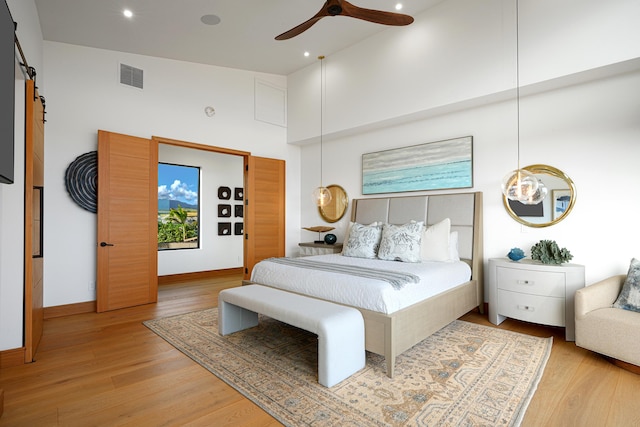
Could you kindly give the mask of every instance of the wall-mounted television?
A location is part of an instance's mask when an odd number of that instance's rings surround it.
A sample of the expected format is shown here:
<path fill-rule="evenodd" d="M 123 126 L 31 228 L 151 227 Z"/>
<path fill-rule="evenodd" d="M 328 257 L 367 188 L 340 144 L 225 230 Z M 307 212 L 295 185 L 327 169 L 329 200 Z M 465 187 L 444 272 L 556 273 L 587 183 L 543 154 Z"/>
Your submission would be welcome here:
<path fill-rule="evenodd" d="M 15 73 L 16 65 L 15 42 L 15 24 L 5 0 L 0 5 L 0 183 L 12 184 L 14 181 L 14 171 L 15 105 Z"/>

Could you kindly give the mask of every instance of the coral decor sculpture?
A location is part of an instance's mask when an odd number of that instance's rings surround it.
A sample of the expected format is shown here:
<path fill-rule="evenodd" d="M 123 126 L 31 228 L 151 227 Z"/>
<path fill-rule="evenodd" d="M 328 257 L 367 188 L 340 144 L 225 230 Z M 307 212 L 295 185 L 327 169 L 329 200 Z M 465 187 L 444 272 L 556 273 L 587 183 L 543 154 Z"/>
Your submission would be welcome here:
<path fill-rule="evenodd" d="M 551 240 L 542 240 L 531 247 L 531 258 L 534 260 L 538 260 L 545 264 L 560 264 L 567 262 L 573 258 L 572 254 L 565 248 L 560 249 L 556 242 Z"/>

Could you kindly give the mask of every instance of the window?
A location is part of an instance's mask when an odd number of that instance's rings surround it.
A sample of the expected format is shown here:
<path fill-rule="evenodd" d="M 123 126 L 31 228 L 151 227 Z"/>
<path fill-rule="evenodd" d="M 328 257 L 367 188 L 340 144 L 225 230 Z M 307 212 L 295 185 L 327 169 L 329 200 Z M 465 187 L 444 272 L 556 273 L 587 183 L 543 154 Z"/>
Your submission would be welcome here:
<path fill-rule="evenodd" d="M 199 248 L 199 200 L 200 168 L 196 167 L 162 163 L 158 163 L 158 250 Z"/>

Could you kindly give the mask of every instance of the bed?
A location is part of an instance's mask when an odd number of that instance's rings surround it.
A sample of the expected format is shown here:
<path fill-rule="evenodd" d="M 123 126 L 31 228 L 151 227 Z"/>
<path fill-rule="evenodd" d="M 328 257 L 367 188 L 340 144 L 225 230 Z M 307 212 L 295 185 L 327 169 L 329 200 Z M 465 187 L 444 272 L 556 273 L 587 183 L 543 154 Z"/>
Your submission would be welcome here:
<path fill-rule="evenodd" d="M 382 305 L 375 303 L 360 303 L 357 297 L 340 296 L 335 293 L 337 279 L 335 275 L 323 281 L 317 279 L 320 273 L 310 272 L 284 275 L 260 273 L 264 267 L 259 263 L 254 268 L 251 283 L 256 283 L 335 302 L 357 308 L 362 313 L 365 324 L 365 350 L 384 356 L 388 377 L 394 377 L 395 357 L 461 316 L 477 307 L 483 313 L 482 230 L 482 192 L 431 195 L 354 199 L 352 205 L 351 222 L 359 224 L 383 223 L 388 224 L 406 224 L 412 221 L 424 221 L 426 228 L 440 223 L 448 218 L 451 232 L 457 232 L 459 257 L 467 271 L 461 280 L 445 289 L 423 295 L 413 295 L 399 302 L 386 302 L 382 297 Z M 384 269 L 391 265 L 397 265 L 402 271 L 413 272 L 427 266 L 406 262 L 365 260 L 365 265 L 380 265 Z M 327 262 L 333 258 L 340 262 L 348 264 L 357 262 L 341 255 L 327 255 L 307 258 Z M 358 278 L 353 280 L 360 284 L 364 279 Z M 436 266 L 444 266 L 445 263 L 432 263 Z M 377 282 L 376 287 L 385 288 Z"/>

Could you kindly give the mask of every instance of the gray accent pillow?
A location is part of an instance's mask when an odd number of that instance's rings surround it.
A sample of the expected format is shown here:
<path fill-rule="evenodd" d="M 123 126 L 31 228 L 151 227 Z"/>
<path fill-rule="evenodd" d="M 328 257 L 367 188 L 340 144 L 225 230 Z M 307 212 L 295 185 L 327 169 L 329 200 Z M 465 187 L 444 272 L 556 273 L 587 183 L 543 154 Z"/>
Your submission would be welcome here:
<path fill-rule="evenodd" d="M 343 247 L 342 255 L 344 256 L 364 258 L 376 258 L 378 251 L 381 237 L 382 225 L 373 224 L 371 225 L 364 225 L 357 223 L 353 223 L 350 230 L 348 238 Z"/>
<path fill-rule="evenodd" d="M 389 260 L 407 262 L 421 262 L 421 243 L 424 226 L 424 222 L 412 222 L 402 225 L 385 224 L 383 228 L 380 246 L 378 253 L 378 258 L 384 260 Z"/>
<path fill-rule="evenodd" d="M 633 311 L 640 312 L 640 261 L 634 258 L 631 261 L 627 276 L 624 283 L 620 294 L 612 306 L 615 308 L 619 308 Z"/>

